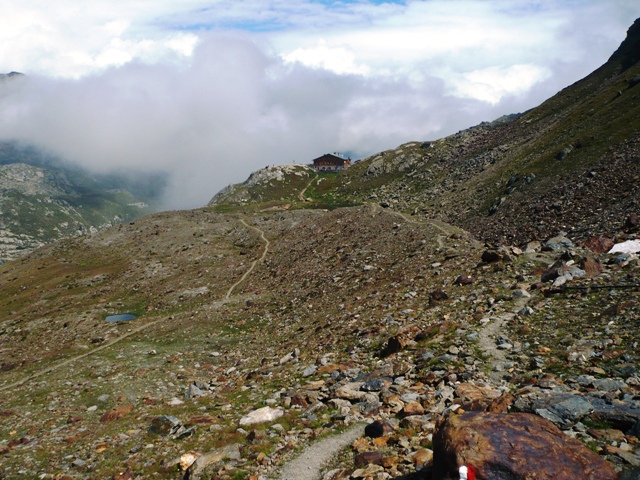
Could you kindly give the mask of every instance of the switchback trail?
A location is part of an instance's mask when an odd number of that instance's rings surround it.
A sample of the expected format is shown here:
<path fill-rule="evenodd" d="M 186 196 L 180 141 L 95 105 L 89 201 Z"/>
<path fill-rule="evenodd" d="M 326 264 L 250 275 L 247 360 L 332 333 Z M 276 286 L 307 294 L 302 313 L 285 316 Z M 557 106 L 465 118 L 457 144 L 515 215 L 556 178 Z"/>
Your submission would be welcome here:
<path fill-rule="evenodd" d="M 267 254 L 270 245 L 270 241 L 266 238 L 264 232 L 258 228 L 250 225 L 246 223 L 244 219 L 241 219 L 240 222 L 249 228 L 259 233 L 261 238 L 265 242 L 265 246 L 262 254 L 260 258 L 253 261 L 250 267 L 236 283 L 232 285 L 226 294 L 225 298 L 229 299 L 233 292 L 236 287 L 241 284 L 254 269 L 258 262 L 262 262 L 265 258 Z"/>

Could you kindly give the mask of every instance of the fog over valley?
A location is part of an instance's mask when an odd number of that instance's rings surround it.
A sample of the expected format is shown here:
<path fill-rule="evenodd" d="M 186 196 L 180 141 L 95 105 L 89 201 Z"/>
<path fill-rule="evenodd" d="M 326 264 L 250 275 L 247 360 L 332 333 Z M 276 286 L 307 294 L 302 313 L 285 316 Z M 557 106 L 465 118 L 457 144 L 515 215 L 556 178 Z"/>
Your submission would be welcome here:
<path fill-rule="evenodd" d="M 52 14 L 49 27 L 57 31 L 51 40 L 55 62 L 30 45 L 29 29 L 22 32 L 23 64 L 7 46 L 0 49 L 0 67 L 6 73 L 16 69 L 27 76 L 0 83 L 0 140 L 19 140 L 97 172 L 129 170 L 169 174 L 164 206 L 169 209 L 202 206 L 225 185 L 242 181 L 254 170 L 273 164 L 306 163 L 328 151 L 343 151 L 355 160 L 409 141 L 439 138 L 475 124 L 528 109 L 601 64 L 622 39 L 637 6 L 623 1 L 601 6 L 591 1 L 571 10 L 560 5 L 544 7 L 529 1 L 527 13 L 501 2 L 462 2 L 470 8 L 465 14 L 443 2 L 348 3 L 338 12 L 336 6 L 303 3 L 317 14 L 318 26 L 314 27 L 282 5 L 272 7 L 271 12 L 290 19 L 290 26 L 275 22 L 270 29 L 257 27 L 250 11 L 210 7 L 196 15 L 194 10 L 181 12 L 180 28 L 168 20 L 173 12 L 167 11 L 162 23 L 137 11 L 102 13 L 91 20 L 108 28 L 101 46 L 93 33 L 84 50 L 81 41 L 69 52 L 55 42 L 65 35 L 64 18 Z M 119 14 L 132 17 L 117 30 L 113 23 Z M 237 22 L 244 15 L 252 27 Z M 209 23 L 204 28 L 198 22 L 204 18 Z"/>

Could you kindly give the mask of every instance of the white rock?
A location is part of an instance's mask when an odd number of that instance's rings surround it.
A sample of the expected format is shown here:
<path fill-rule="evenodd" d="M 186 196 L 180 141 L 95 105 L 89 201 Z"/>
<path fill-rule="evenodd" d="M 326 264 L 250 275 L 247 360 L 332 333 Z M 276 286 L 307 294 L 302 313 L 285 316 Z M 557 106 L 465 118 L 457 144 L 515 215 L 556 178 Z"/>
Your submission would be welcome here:
<path fill-rule="evenodd" d="M 179 463 L 183 471 L 188 469 L 197 459 L 198 457 L 195 453 L 191 452 L 189 452 L 182 455 L 181 455 Z"/>
<path fill-rule="evenodd" d="M 290 361 L 294 358 L 294 356 L 293 352 L 291 352 L 287 354 L 279 360 L 279 364 L 282 365 Z"/>
<path fill-rule="evenodd" d="M 249 425 L 259 423 L 269 422 L 275 420 L 279 418 L 283 415 L 283 411 L 279 409 L 274 409 L 268 406 L 255 410 L 246 415 L 240 419 L 239 424 L 241 426 Z"/>
<path fill-rule="evenodd" d="M 630 240 L 614 245 L 608 253 L 610 254 L 615 253 L 640 253 L 640 240 Z"/>

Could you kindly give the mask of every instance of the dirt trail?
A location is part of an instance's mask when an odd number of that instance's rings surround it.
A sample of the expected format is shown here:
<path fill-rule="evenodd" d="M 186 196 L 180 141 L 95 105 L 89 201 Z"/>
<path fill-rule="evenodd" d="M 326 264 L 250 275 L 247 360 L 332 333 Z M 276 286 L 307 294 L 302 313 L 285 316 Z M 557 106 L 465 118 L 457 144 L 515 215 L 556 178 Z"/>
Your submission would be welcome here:
<path fill-rule="evenodd" d="M 310 179 L 306 186 L 299 192 L 298 196 L 299 200 L 304 201 L 305 201 L 306 197 L 304 195 L 313 182 L 318 176 L 318 174 L 314 172 L 314 176 Z"/>
<path fill-rule="evenodd" d="M 352 443 L 364 434 L 364 425 L 358 424 L 351 427 L 347 430 L 337 435 L 330 436 L 321 440 L 308 447 L 296 458 L 286 464 L 281 471 L 279 476 L 273 477 L 282 480 L 315 480 L 321 477 L 322 470 L 337 453 L 344 448 Z"/>
<path fill-rule="evenodd" d="M 43 369 L 28 376 L 20 380 L 6 385 L 0 386 L 0 392 L 14 388 L 24 384 L 27 382 L 46 374 L 59 369 L 72 363 L 106 349 L 123 340 L 144 330 L 162 321 L 166 321 L 166 317 L 163 317 L 135 328 L 120 336 L 112 339 L 97 347 L 92 350 L 60 362 Z M 258 228 L 247 224 L 244 219 L 240 219 L 240 222 L 249 228 L 258 232 L 265 243 L 265 247 L 261 257 L 253 262 L 251 266 L 235 284 L 229 289 L 224 298 L 220 303 L 226 303 L 229 299 L 235 288 L 243 282 L 254 269 L 258 262 L 262 262 L 267 255 L 270 242 L 265 236 L 264 232 Z"/>
<path fill-rule="evenodd" d="M 247 224 L 245 220 L 241 218 L 240 222 L 249 228 L 259 233 L 262 239 L 266 243 L 262 254 L 260 258 L 253 261 L 250 267 L 236 283 L 232 285 L 228 291 L 225 296 L 226 300 L 230 298 L 235 288 L 241 284 L 252 272 L 255 268 L 258 263 L 263 261 L 267 255 L 270 244 L 270 242 L 265 236 L 264 232 L 258 228 L 254 226 Z"/>
<path fill-rule="evenodd" d="M 421 224 L 426 224 L 431 226 L 443 233 L 435 238 L 439 248 L 444 248 L 444 239 L 445 239 L 456 233 L 467 233 L 457 227 L 435 220 L 420 220 L 401 212 L 389 209 L 385 210 L 375 203 L 369 203 L 370 209 L 371 209 L 370 214 L 374 215 L 382 211 L 386 211 L 392 214 L 400 217 L 408 223 Z M 474 240 L 472 241 L 478 245 L 481 243 Z"/>
<path fill-rule="evenodd" d="M 44 369 L 26 377 L 21 380 L 0 387 L 0 391 L 7 390 L 21 385 L 29 381 L 51 372 L 83 358 L 85 358 L 98 352 L 108 348 L 124 339 L 136 334 L 153 325 L 154 325 L 166 319 L 162 318 L 142 325 L 118 337 L 112 339 L 97 347 L 90 351 L 50 366 Z"/>

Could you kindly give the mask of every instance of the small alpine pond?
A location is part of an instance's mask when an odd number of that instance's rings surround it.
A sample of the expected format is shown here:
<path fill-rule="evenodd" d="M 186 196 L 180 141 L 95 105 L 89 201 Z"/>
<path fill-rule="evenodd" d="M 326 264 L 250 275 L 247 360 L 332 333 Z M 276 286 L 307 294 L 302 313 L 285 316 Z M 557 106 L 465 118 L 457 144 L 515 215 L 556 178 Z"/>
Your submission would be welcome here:
<path fill-rule="evenodd" d="M 130 314 L 126 313 L 128 314 L 120 314 L 107 316 L 105 319 L 108 322 L 112 323 L 119 322 L 130 321 L 138 317 L 135 316 L 137 315 Z"/>

